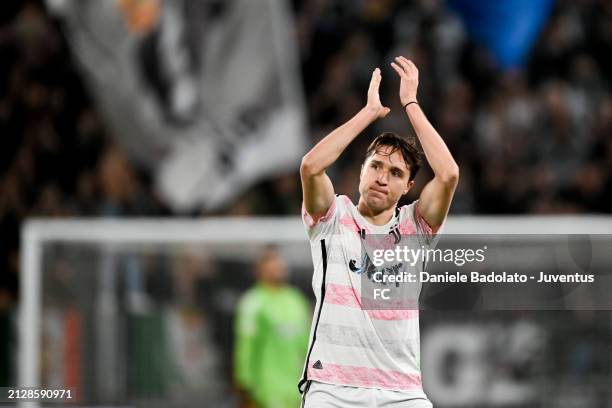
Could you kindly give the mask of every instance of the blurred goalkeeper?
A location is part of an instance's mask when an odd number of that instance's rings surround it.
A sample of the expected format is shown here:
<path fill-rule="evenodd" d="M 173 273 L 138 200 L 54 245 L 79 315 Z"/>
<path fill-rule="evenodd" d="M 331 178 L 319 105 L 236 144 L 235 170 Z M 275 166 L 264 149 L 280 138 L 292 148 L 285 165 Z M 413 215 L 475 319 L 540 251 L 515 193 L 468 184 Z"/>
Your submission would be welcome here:
<path fill-rule="evenodd" d="M 299 290 L 287 285 L 287 266 L 276 248 L 271 247 L 266 249 L 256 265 L 257 284 L 245 293 L 239 302 L 236 319 L 235 334 L 234 374 L 241 398 L 241 407 L 278 408 L 294 408 L 299 406 L 299 395 L 295 389 L 295 379 L 300 376 L 308 341 L 308 330 L 311 311 L 308 302 Z"/>
<path fill-rule="evenodd" d="M 427 250 L 435 246 L 438 233 L 447 215 L 458 181 L 458 167 L 441 137 L 426 118 L 417 101 L 418 71 L 415 65 L 405 57 L 397 57 L 391 65 L 400 77 L 399 97 L 406 114 L 413 127 L 435 176 L 423 189 L 419 199 L 409 205 L 398 207 L 399 199 L 413 187 L 421 156 L 414 139 L 405 139 L 393 133 L 383 133 L 370 144 L 361 170 L 359 188 L 360 198 L 356 206 L 347 196 L 336 196 L 332 182 L 325 172 L 346 148 L 368 125 L 388 114 L 390 109 L 382 105 L 379 95 L 381 76 L 379 68 L 374 70 L 369 87 L 366 106 L 347 122 L 325 137 L 303 157 L 300 171 L 303 191 L 303 220 L 309 236 L 314 266 L 313 286 L 317 300 L 306 361 L 299 387 L 305 407 L 377 407 L 428 408 L 433 407 L 423 390 L 420 369 L 419 310 L 364 310 L 360 301 L 361 279 L 371 278 L 368 257 L 361 255 L 361 242 L 372 234 L 390 234 L 397 243 L 402 236 L 412 236 Z"/>

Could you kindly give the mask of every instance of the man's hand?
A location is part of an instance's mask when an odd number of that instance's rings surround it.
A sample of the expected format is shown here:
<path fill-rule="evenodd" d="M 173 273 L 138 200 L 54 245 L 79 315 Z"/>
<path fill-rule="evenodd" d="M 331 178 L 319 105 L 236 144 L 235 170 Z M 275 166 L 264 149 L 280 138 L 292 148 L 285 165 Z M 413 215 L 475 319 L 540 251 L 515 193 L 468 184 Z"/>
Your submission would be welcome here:
<path fill-rule="evenodd" d="M 395 61 L 390 64 L 400 77 L 400 86 L 399 93 L 401 102 L 403 106 L 412 101 L 417 101 L 418 75 L 418 70 L 414 63 L 402 56 L 398 56 Z"/>
<path fill-rule="evenodd" d="M 376 118 L 383 118 L 390 112 L 389 108 L 383 106 L 380 100 L 379 91 L 380 84 L 381 80 L 381 72 L 379 68 L 377 68 L 373 71 L 371 80 L 368 91 L 367 103 L 366 107 L 372 112 L 376 115 Z"/>

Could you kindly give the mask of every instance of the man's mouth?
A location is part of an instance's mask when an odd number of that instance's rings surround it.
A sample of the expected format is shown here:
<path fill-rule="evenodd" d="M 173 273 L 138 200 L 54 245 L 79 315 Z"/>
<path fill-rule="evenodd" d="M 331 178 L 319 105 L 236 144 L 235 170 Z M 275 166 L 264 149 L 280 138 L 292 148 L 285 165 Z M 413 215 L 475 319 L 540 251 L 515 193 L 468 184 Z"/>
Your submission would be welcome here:
<path fill-rule="evenodd" d="M 388 192 L 384 190 L 376 189 L 378 188 L 371 187 L 370 189 L 375 192 L 385 196 L 388 195 Z"/>

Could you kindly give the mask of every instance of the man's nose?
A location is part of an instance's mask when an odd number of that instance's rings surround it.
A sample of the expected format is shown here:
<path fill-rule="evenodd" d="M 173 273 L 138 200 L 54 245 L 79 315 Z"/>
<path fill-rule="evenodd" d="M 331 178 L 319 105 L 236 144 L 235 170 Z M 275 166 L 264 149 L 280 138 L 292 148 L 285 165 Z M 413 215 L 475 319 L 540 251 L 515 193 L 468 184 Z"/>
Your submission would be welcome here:
<path fill-rule="evenodd" d="M 387 172 L 383 171 L 381 171 L 378 175 L 377 180 L 378 184 L 382 185 L 386 185 L 388 181 L 388 177 Z"/>

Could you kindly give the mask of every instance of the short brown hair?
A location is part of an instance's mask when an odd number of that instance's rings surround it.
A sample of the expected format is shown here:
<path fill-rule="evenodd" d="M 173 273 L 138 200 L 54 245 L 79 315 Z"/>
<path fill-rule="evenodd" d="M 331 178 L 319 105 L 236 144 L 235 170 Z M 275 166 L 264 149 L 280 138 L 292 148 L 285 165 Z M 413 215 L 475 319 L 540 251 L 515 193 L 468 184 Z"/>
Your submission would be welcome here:
<path fill-rule="evenodd" d="M 375 138 L 367 148 L 365 158 L 366 160 L 379 150 L 383 146 L 390 146 L 392 149 L 389 155 L 399 150 L 404 160 L 410 169 L 410 175 L 409 180 L 413 180 L 421 166 L 422 160 L 422 154 L 417 146 L 415 138 L 411 137 L 410 139 L 404 138 L 392 132 L 384 132 Z"/>

